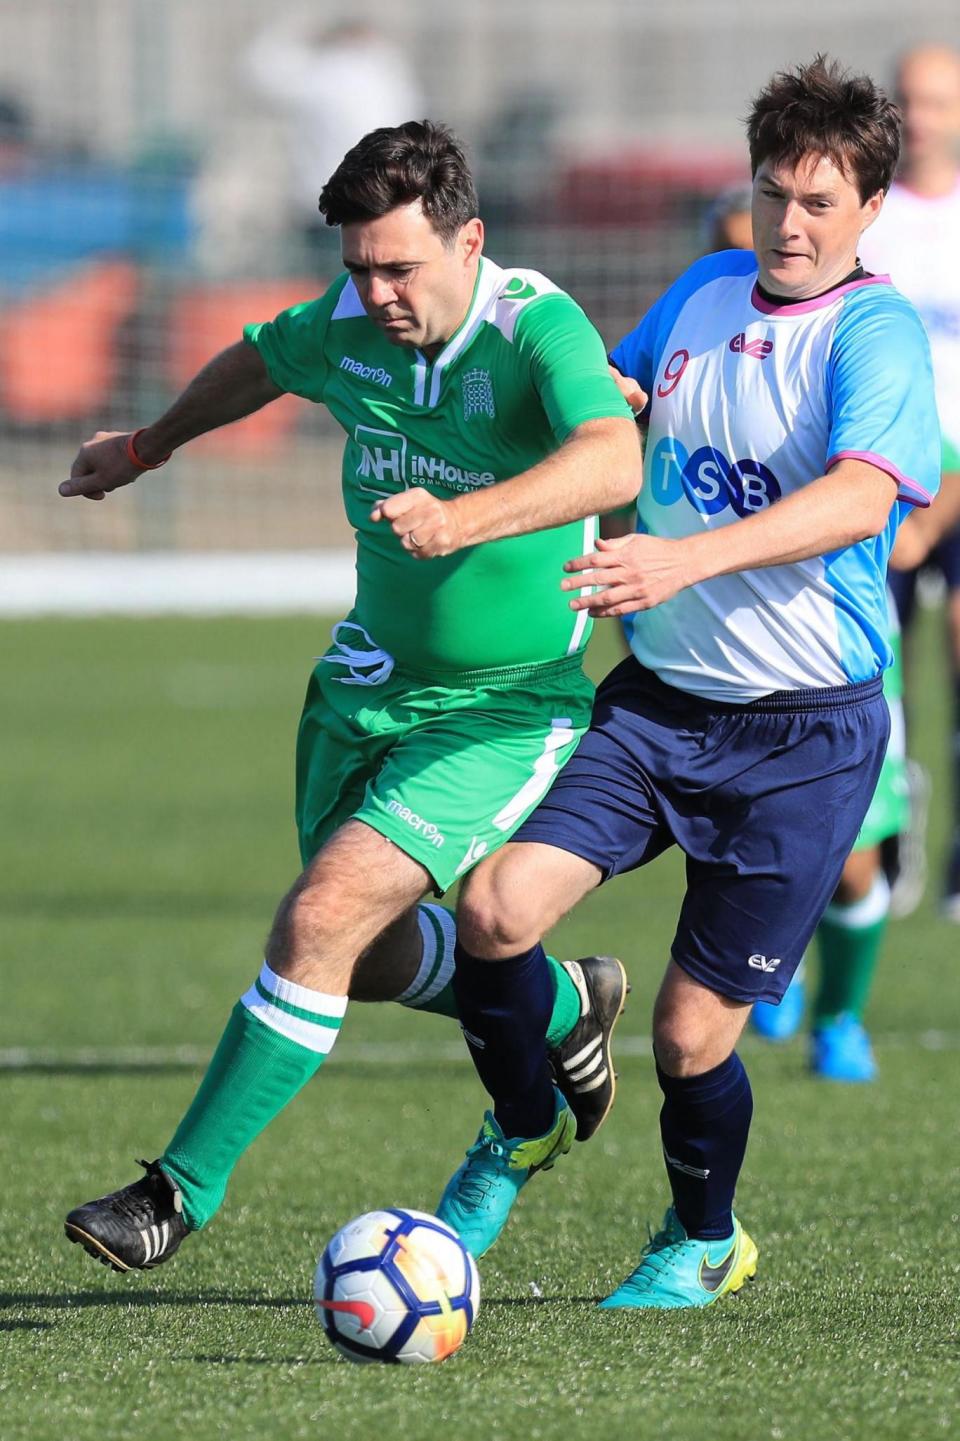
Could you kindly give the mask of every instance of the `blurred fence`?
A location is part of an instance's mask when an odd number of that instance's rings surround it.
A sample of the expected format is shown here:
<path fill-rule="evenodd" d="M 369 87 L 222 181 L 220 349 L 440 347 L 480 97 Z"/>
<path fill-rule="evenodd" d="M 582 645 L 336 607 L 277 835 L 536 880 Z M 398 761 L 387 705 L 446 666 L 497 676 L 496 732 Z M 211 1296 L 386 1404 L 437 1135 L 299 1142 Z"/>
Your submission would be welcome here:
<path fill-rule="evenodd" d="M 339 433 L 320 409 L 292 399 L 190 448 L 164 473 L 100 506 L 58 501 L 56 487 L 80 439 L 96 428 L 133 428 L 154 418 L 205 358 L 238 337 L 243 323 L 317 293 L 337 269 L 336 237 L 312 234 L 291 200 L 296 114 L 257 84 L 252 56 L 268 17 L 253 0 L 68 0 L 0 0 L 0 551 L 11 557 L 53 552 L 281 551 L 349 544 L 338 496 Z M 476 159 L 490 255 L 502 263 L 539 268 L 581 301 L 609 343 L 630 327 L 657 292 L 699 251 L 702 210 L 719 185 L 747 174 L 740 126 L 751 96 L 773 69 L 807 59 L 820 48 L 886 79 L 899 49 L 922 38 L 960 43 L 960 7 L 926 0 L 914 5 L 809 0 L 801 16 L 775 13 L 757 0 L 676 0 L 671 8 L 630 0 L 486 0 L 479 5 L 449 0 L 368 0 L 359 8 L 406 57 L 421 89 L 425 113 L 449 120 L 467 140 Z M 336 22 L 347 7 L 330 2 L 280 9 L 269 25 L 301 40 Z"/>

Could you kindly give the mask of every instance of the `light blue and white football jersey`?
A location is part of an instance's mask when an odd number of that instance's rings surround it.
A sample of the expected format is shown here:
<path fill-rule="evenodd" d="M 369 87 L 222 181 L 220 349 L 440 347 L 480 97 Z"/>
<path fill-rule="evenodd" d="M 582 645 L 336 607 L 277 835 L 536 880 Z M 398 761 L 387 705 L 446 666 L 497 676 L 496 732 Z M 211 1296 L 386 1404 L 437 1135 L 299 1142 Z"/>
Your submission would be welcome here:
<path fill-rule="evenodd" d="M 939 485 L 940 439 L 928 342 L 918 314 L 885 276 L 855 280 L 813 300 L 775 307 L 759 295 L 756 260 L 750 251 L 726 251 L 700 259 L 668 290 L 610 356 L 621 373 L 636 378 L 652 400 L 637 527 L 640 532 L 673 539 L 735 523 L 820 477 L 841 458 L 862 458 L 896 479 L 899 493 L 886 528 L 878 537 L 805 561 L 724 575 L 689 587 L 664 604 L 633 616 L 629 629 L 633 652 L 666 683 L 708 699 L 741 704 L 778 690 L 845 685 L 874 677 L 890 663 L 885 592 L 886 563 L 906 505 L 928 505 Z"/>

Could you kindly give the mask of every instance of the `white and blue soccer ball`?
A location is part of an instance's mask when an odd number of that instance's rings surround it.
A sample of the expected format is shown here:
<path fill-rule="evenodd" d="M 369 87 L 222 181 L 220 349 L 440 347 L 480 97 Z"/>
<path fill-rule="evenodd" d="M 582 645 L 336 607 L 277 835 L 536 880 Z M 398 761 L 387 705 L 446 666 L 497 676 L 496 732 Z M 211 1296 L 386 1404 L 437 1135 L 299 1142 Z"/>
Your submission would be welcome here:
<path fill-rule="evenodd" d="M 356 1362 L 414 1363 L 440 1361 L 456 1351 L 469 1333 L 479 1308 L 479 1279 L 475 1262 L 454 1230 L 433 1216 L 419 1211 L 394 1208 L 366 1213 L 348 1222 L 331 1238 L 320 1259 L 315 1276 L 314 1297 L 317 1313 L 330 1341 L 342 1355 Z"/>

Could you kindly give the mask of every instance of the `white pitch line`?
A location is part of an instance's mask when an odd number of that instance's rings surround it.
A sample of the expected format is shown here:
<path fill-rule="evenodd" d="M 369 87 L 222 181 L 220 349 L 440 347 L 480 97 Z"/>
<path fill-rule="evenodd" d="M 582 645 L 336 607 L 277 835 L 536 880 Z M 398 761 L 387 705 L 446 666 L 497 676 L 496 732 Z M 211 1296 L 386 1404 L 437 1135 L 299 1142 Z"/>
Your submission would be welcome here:
<path fill-rule="evenodd" d="M 19 1047 L 0 1049 L 0 1071 L 14 1072 L 38 1069 L 83 1069 L 191 1067 L 202 1068 L 208 1063 L 212 1050 L 194 1046 L 162 1047 L 131 1047 L 68 1048 Z M 399 1064 L 469 1064 L 470 1058 L 463 1042 L 450 1041 L 428 1046 L 404 1042 L 351 1042 L 346 1036 L 333 1053 L 328 1064 L 366 1065 Z M 871 1039 L 881 1049 L 917 1049 L 929 1052 L 960 1050 L 960 1032 L 929 1029 L 921 1032 L 871 1032 Z M 651 1037 L 617 1033 L 615 1048 L 617 1057 L 647 1057 L 651 1050 Z M 770 1044 L 749 1036 L 744 1039 L 747 1049 L 753 1051 Z"/>

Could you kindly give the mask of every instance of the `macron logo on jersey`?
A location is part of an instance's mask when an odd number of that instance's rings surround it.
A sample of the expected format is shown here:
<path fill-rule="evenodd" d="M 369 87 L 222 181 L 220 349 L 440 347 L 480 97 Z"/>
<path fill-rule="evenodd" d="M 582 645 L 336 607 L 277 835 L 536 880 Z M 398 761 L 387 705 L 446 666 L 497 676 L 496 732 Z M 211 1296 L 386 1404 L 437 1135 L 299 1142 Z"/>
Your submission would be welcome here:
<path fill-rule="evenodd" d="M 774 346 L 772 340 L 758 339 L 747 341 L 745 333 L 741 332 L 730 338 L 729 348 L 732 352 L 751 356 L 763 360 L 772 353 Z"/>
<path fill-rule="evenodd" d="M 341 360 L 339 368 L 348 372 L 361 379 L 370 381 L 388 388 L 392 384 L 393 376 L 382 367 L 374 367 L 365 365 L 360 361 L 352 357 L 344 355 Z"/>

